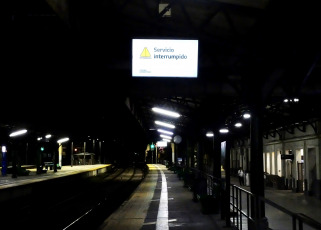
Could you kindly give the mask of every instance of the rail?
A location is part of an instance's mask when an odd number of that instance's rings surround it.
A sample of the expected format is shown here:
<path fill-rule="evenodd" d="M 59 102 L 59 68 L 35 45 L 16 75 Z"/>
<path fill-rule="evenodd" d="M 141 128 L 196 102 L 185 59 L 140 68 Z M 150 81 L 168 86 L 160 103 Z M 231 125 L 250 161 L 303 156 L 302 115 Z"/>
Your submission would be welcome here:
<path fill-rule="evenodd" d="M 283 219 L 276 219 L 272 216 L 266 215 L 269 222 L 269 229 L 277 229 L 280 221 L 282 221 L 283 227 L 278 229 L 289 230 L 304 230 L 321 229 L 321 223 L 301 213 L 296 213 L 289 210 L 268 199 L 258 196 L 238 186 L 231 184 L 230 187 L 230 209 L 225 209 L 225 202 L 220 202 L 221 219 L 225 219 L 226 217 L 227 225 L 229 223 L 238 230 L 249 229 L 249 224 L 254 223 L 258 217 L 254 215 L 262 216 L 261 210 L 264 208 L 264 213 L 266 208 L 269 208 L 269 213 L 278 213 L 278 217 Z M 212 195 L 218 192 L 220 196 L 224 197 L 226 192 L 225 180 L 221 178 L 217 178 L 196 168 L 189 168 L 193 173 L 195 178 L 202 178 L 206 180 L 206 195 Z"/>
<path fill-rule="evenodd" d="M 231 197 L 230 201 L 231 213 L 231 224 L 239 230 L 248 229 L 248 224 L 255 221 L 256 217 L 255 216 L 255 210 L 260 211 L 263 204 L 268 205 L 273 208 L 275 212 L 281 212 L 278 216 L 284 215 L 285 214 L 287 218 L 283 218 L 289 220 L 290 220 L 289 229 L 296 230 L 321 229 L 321 224 L 315 220 L 301 213 L 295 213 L 279 205 L 272 201 L 262 197 L 257 196 L 254 194 L 248 191 L 233 184 L 230 185 L 231 191 Z M 273 218 L 269 219 L 269 221 L 273 226 Z M 261 215 L 261 213 L 258 214 Z"/>

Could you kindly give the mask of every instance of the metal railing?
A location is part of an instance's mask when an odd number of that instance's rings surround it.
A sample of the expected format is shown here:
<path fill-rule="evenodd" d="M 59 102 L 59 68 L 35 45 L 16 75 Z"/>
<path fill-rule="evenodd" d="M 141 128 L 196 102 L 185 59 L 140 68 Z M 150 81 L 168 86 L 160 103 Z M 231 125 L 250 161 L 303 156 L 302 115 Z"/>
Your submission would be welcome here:
<path fill-rule="evenodd" d="M 216 193 L 217 191 L 217 187 L 222 188 L 222 180 L 214 177 L 214 176 L 204 172 L 198 169 L 194 168 L 190 168 L 190 170 L 194 173 L 195 177 L 202 178 L 206 180 L 207 188 L 207 195 L 213 195 L 215 190 Z"/>
<path fill-rule="evenodd" d="M 231 217 L 231 224 L 240 230 L 247 229 L 250 222 L 254 222 L 257 217 L 255 217 L 255 213 L 259 213 L 259 217 L 261 215 L 260 211 L 263 205 L 269 205 L 269 208 L 273 208 L 272 213 L 274 212 L 278 214 L 278 217 L 284 215 L 288 218 L 282 218 L 290 220 L 288 222 L 284 221 L 282 229 L 303 230 L 317 229 L 321 229 L 321 224 L 315 220 L 301 213 L 294 213 L 270 200 L 256 195 L 244 189 L 232 184 L 231 186 L 231 197 L 230 201 Z M 273 222 L 273 218 L 270 218 L 267 216 L 271 225 Z M 281 221 L 279 219 L 275 221 Z"/>
<path fill-rule="evenodd" d="M 218 195 L 222 197 L 220 204 L 221 219 L 226 219 L 226 225 L 234 227 L 239 230 L 252 229 L 256 220 L 257 220 L 262 216 L 266 217 L 268 221 L 268 229 L 297 230 L 312 230 L 314 229 L 321 230 L 321 223 L 301 213 L 295 213 L 266 198 L 260 197 L 240 187 L 233 184 L 230 185 L 230 209 L 226 208 L 226 202 L 223 201 L 226 191 L 225 179 L 217 178 L 196 168 L 189 168 L 193 173 L 195 178 L 202 178 L 206 180 L 207 184 L 206 195 Z"/>

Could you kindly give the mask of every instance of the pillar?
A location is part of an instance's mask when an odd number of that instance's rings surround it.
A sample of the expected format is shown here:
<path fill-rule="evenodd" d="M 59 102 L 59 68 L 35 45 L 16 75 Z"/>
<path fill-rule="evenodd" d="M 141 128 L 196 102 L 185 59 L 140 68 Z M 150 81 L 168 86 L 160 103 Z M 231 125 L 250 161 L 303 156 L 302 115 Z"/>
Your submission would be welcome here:
<path fill-rule="evenodd" d="M 253 222 L 249 222 L 249 230 L 256 229 L 268 229 L 268 224 L 267 219 L 265 216 L 265 206 L 264 202 L 260 202 L 256 197 L 264 197 L 264 184 L 263 161 L 263 133 L 262 126 L 263 112 L 261 106 L 257 105 L 252 108 L 251 114 L 251 159 L 250 188 L 252 193 L 255 195 L 255 199 L 252 200 L 251 211 Z"/>

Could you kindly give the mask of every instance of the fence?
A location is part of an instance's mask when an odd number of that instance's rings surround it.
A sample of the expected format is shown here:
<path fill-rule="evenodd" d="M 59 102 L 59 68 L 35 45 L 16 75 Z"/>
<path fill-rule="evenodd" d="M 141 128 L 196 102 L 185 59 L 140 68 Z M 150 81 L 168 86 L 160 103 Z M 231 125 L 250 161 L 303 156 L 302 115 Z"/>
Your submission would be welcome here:
<path fill-rule="evenodd" d="M 277 204 L 267 199 L 257 196 L 246 190 L 235 185 L 230 185 L 231 191 L 230 207 L 231 209 L 231 225 L 236 227 L 238 230 L 249 229 L 249 225 L 254 222 L 257 218 L 255 215 L 256 212 L 260 216 L 262 216 L 260 212 L 263 208 L 268 211 L 269 214 L 266 216 L 269 222 L 269 229 L 296 230 L 302 230 L 321 229 L 321 224 L 313 219 L 301 213 L 296 213 L 292 212 Z"/>

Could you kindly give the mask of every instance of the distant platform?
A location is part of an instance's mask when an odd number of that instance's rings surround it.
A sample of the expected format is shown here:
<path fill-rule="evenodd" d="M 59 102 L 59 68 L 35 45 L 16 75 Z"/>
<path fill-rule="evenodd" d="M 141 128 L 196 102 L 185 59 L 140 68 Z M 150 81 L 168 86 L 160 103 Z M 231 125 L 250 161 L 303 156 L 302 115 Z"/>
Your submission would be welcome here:
<path fill-rule="evenodd" d="M 106 172 L 111 165 L 112 164 L 97 164 L 93 165 L 75 165 L 73 166 L 69 165 L 63 166 L 55 172 L 52 170 L 47 170 L 47 172 L 39 174 L 36 173 L 36 168 L 29 165 L 25 166 L 22 166 L 22 168 L 25 168 L 30 171 L 29 175 L 22 176 L 18 176 L 15 178 L 12 177 L 12 174 L 8 174 L 0 177 L 0 190 L 3 189 L 19 186 L 51 179 L 67 176 L 84 173 L 89 176 L 93 176 L 102 173 Z"/>

